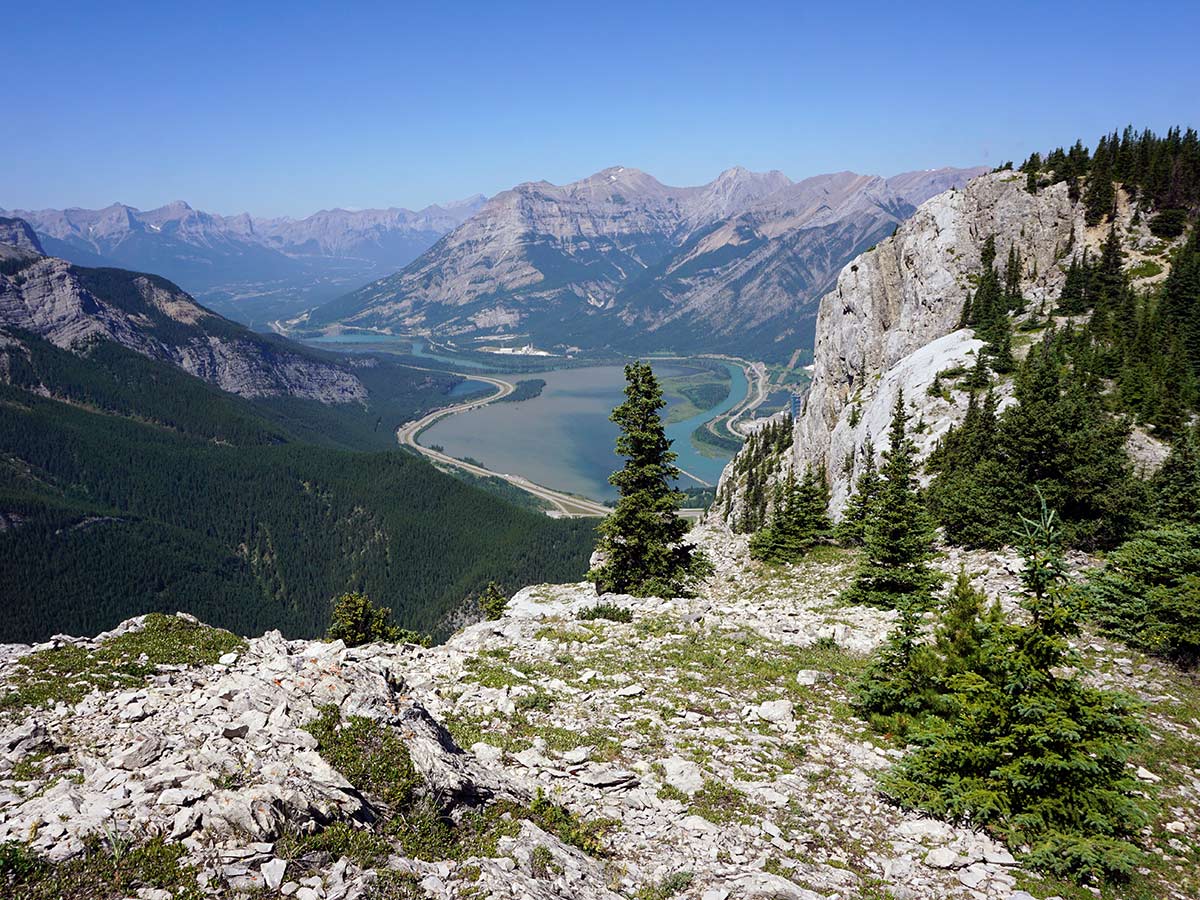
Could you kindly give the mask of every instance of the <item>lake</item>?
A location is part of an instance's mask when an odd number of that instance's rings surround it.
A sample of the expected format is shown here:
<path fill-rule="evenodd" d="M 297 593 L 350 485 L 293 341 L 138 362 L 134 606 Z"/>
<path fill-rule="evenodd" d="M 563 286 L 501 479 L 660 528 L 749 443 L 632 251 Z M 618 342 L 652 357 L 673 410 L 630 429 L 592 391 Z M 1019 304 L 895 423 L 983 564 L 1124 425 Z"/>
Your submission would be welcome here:
<path fill-rule="evenodd" d="M 422 434 L 419 440 L 423 446 L 441 445 L 450 456 L 473 458 L 497 473 L 521 475 L 547 487 L 602 500 L 615 499 L 616 491 L 606 480 L 620 462 L 614 451 L 617 427 L 607 419 L 613 407 L 622 402 L 625 382 L 622 366 L 610 365 L 540 372 L 527 375 L 547 381 L 541 396 L 521 402 L 493 404 L 441 419 Z M 699 424 L 731 408 L 746 395 L 746 379 L 740 366 L 728 364 L 733 386 L 729 396 L 714 408 L 667 427 L 667 434 L 679 456 L 677 466 L 711 484 L 715 484 L 727 460 L 701 456 L 690 444 L 690 434 Z M 685 363 L 653 362 L 654 371 L 661 379 L 692 371 Z M 690 487 L 697 482 L 683 477 L 680 487 Z"/>
<path fill-rule="evenodd" d="M 400 353 L 433 360 L 453 365 L 486 371 L 492 367 L 472 359 L 429 352 L 425 341 L 407 336 L 390 335 L 374 333 L 355 332 L 332 335 L 323 335 L 304 339 L 304 343 L 319 345 L 326 349 L 345 351 L 355 349 L 365 351 L 375 349 Z"/>

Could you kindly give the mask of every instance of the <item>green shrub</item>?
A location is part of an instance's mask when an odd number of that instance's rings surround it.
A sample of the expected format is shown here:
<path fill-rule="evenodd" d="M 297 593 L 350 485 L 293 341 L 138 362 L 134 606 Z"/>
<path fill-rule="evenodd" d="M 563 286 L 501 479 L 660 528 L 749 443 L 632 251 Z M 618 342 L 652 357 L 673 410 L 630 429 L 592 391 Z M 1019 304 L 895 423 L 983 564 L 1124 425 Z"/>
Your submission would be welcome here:
<path fill-rule="evenodd" d="M 431 642 L 429 637 L 400 627 L 391 622 L 392 610 L 376 605 L 365 595 L 357 592 L 348 592 L 333 600 L 331 620 L 327 633 L 328 640 L 342 640 L 349 648 L 378 641 L 398 643 L 412 643 L 428 647 Z"/>
<path fill-rule="evenodd" d="M 321 756 L 343 775 L 360 791 L 392 810 L 406 808 L 413 803 L 422 781 L 412 762 L 406 745 L 393 730 L 383 723 L 361 717 L 352 717 L 343 721 L 337 706 L 329 705 L 321 708 L 319 717 L 305 727 L 317 741 L 317 749 Z"/>
<path fill-rule="evenodd" d="M 600 602 L 584 609 L 579 612 L 578 616 L 579 620 L 593 620 L 602 619 L 620 623 L 629 623 L 633 621 L 632 611 L 608 602 Z"/>
<path fill-rule="evenodd" d="M 977 619 L 980 641 L 970 669 L 949 679 L 950 695 L 944 716 L 928 716 L 912 738 L 917 748 L 884 777 L 882 791 L 904 807 L 920 809 L 935 816 L 993 830 L 1015 848 L 1026 848 L 1023 862 L 1034 868 L 1086 882 L 1126 879 L 1140 863 L 1143 855 L 1131 841 L 1147 819 L 1134 795 L 1139 786 L 1129 773 L 1128 759 L 1145 732 L 1126 697 L 1087 685 L 1079 654 L 1070 649 L 1069 639 L 1079 633 L 1080 595 L 1066 585 L 1057 529 L 1044 504 L 1039 522 L 1027 524 L 1023 581 L 1027 625 Z"/>
<path fill-rule="evenodd" d="M 1087 590 L 1091 613 L 1103 631 L 1132 646 L 1170 658 L 1186 668 L 1200 664 L 1200 526 L 1180 526 L 1157 529 L 1139 534 L 1112 553 L 1104 569 L 1092 578 Z"/>
<path fill-rule="evenodd" d="M 490 582 L 479 598 L 479 605 L 486 619 L 495 620 L 504 615 L 508 603 L 508 599 L 495 582 Z"/>
<path fill-rule="evenodd" d="M 539 789 L 529 806 L 527 818 L 543 830 L 554 835 L 564 842 L 592 855 L 602 855 L 605 851 L 603 839 L 614 823 L 606 819 L 581 819 L 563 806 L 552 801 Z"/>
<path fill-rule="evenodd" d="M 551 851 L 543 845 L 538 845 L 533 850 L 530 861 L 531 874 L 537 879 L 547 879 L 560 872 L 561 868 L 557 864 Z"/>

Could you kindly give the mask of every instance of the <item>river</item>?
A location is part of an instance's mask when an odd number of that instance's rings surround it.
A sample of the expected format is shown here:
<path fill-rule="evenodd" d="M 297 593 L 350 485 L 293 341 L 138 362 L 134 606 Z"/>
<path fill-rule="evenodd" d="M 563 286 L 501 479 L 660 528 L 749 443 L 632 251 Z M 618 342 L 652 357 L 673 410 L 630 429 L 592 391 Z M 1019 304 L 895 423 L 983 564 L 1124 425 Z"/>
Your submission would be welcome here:
<path fill-rule="evenodd" d="M 460 458 L 471 457 L 495 472 L 524 476 L 547 487 L 603 501 L 615 498 L 616 492 L 606 479 L 620 463 L 614 452 L 617 427 L 607 419 L 613 407 L 622 401 L 625 383 L 622 366 L 609 365 L 582 368 L 553 370 L 506 378 L 540 378 L 547 382 L 540 396 L 522 402 L 493 404 L 439 420 L 421 435 L 420 444 L 442 446 L 447 454 Z M 715 484 L 727 460 L 703 456 L 692 447 L 689 436 L 696 427 L 717 415 L 726 412 L 744 398 L 748 386 L 741 367 L 727 363 L 731 379 L 731 394 L 716 407 L 666 427 L 681 469 L 710 484 Z M 654 361 L 652 365 L 660 379 L 690 371 L 685 362 Z M 692 479 L 682 478 L 681 487 L 697 485 Z"/>

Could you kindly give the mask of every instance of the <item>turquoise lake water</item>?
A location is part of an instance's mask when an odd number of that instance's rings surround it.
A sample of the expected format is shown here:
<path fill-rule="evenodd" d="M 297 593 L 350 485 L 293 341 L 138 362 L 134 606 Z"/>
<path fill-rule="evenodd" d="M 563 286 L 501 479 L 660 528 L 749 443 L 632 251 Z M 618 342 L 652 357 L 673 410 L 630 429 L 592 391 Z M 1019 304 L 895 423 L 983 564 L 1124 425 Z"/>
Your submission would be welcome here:
<path fill-rule="evenodd" d="M 521 475 L 546 486 L 600 500 L 615 499 L 616 493 L 606 479 L 620 463 L 614 449 L 617 427 L 607 419 L 613 407 L 622 401 L 625 382 L 622 367 L 614 365 L 540 372 L 529 375 L 547 381 L 541 396 L 523 402 L 489 405 L 440 420 L 420 436 L 422 445 L 441 445 L 450 456 L 474 458 L 495 472 Z M 746 395 L 746 379 L 740 367 L 728 364 L 733 386 L 728 397 L 712 409 L 667 427 L 679 467 L 714 485 L 728 459 L 705 458 L 690 445 L 690 434 L 701 423 L 728 410 Z M 652 365 L 660 378 L 690 372 L 685 363 L 656 362 Z M 695 486 L 696 482 L 683 477 L 681 487 Z"/>
<path fill-rule="evenodd" d="M 338 349 L 338 344 L 347 347 L 353 346 L 370 345 L 381 347 L 392 346 L 397 351 L 415 356 L 482 371 L 491 370 L 489 366 L 475 360 L 429 352 L 425 341 L 404 336 L 363 333 L 328 335 L 306 339 L 306 343 L 322 345 L 328 349 Z"/>

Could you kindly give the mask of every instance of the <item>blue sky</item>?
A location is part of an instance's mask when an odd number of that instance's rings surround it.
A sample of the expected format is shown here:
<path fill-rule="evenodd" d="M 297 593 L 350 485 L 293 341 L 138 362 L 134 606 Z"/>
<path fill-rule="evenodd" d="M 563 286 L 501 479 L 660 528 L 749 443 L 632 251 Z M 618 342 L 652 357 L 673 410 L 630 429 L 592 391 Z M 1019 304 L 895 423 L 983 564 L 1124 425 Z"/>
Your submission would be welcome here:
<path fill-rule="evenodd" d="M 944 165 L 994 164 L 1131 123 L 1161 130 L 1172 124 L 1200 126 L 1200 3 L 1111 4 L 659 3 L 634 3 L 162 3 L 14 4 L 4 13 L 4 162 L 0 169 L 0 208 L 100 206 L 119 201 L 146 208 L 179 198 L 212 212 L 303 215 L 323 207 L 421 206 L 532 180 L 570 181 L 610 165 L 636 166 L 671 184 L 701 184 L 731 165 L 781 170 L 793 178 L 846 169 L 883 174 Z"/>

